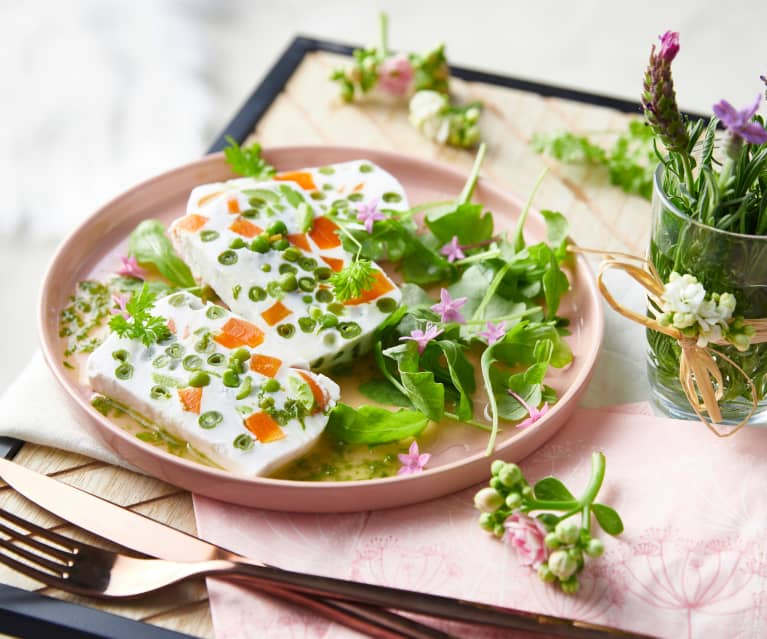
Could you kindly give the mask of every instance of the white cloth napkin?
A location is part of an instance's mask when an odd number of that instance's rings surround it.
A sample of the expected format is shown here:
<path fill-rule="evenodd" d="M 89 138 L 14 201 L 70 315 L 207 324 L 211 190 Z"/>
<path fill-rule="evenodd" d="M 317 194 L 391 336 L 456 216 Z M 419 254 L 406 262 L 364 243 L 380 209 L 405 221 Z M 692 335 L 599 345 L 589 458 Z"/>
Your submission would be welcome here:
<path fill-rule="evenodd" d="M 133 468 L 113 452 L 98 436 L 95 425 L 67 397 L 45 364 L 41 353 L 37 352 L 18 378 L 0 398 L 0 434 L 51 447 L 76 453 L 128 468 Z M 645 364 L 646 345 L 643 328 L 606 309 L 606 330 L 601 353 L 589 388 L 582 401 L 583 406 L 594 408 L 609 405 L 645 401 L 649 396 Z M 643 311 L 644 298 L 642 290 L 631 282 L 624 273 L 616 273 L 609 276 L 607 284 L 621 302 L 638 311 Z"/>

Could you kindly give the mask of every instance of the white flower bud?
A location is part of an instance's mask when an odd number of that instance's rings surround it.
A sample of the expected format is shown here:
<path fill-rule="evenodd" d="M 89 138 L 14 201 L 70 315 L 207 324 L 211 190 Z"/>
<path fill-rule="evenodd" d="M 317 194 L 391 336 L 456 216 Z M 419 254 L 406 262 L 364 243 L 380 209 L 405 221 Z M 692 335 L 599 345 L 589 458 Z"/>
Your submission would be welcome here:
<path fill-rule="evenodd" d="M 480 490 L 474 497 L 474 504 L 476 508 L 482 512 L 489 513 L 495 512 L 497 510 L 504 504 L 504 497 L 494 489 L 489 487 Z"/>
<path fill-rule="evenodd" d="M 546 563 L 542 563 L 538 569 L 538 575 L 541 580 L 548 583 L 552 582 L 556 580 L 556 576 L 552 572 Z"/>
<path fill-rule="evenodd" d="M 602 541 L 598 539 L 592 538 L 588 543 L 586 549 L 586 553 L 590 556 L 594 557 L 598 557 L 602 555 L 604 551 L 604 545 Z"/>
<path fill-rule="evenodd" d="M 745 334 L 740 333 L 730 337 L 733 344 L 739 351 L 743 352 L 748 350 L 750 346 L 750 337 Z"/>
<path fill-rule="evenodd" d="M 693 326 L 696 322 L 696 317 L 691 313 L 679 312 L 675 312 L 672 319 L 672 323 L 674 327 L 680 329 L 684 329 Z"/>
<path fill-rule="evenodd" d="M 517 484 L 521 480 L 522 476 L 521 470 L 516 464 L 508 463 L 498 472 L 498 477 L 504 486 L 511 488 Z"/>
<path fill-rule="evenodd" d="M 520 507 L 522 503 L 522 498 L 520 494 L 516 492 L 511 492 L 506 498 L 505 502 L 507 507 L 514 510 Z"/>
<path fill-rule="evenodd" d="M 566 550 L 557 550 L 552 552 L 548 560 L 548 566 L 551 571 L 560 581 L 564 581 L 568 579 L 576 572 L 578 565 L 576 560 L 572 558 Z"/>
<path fill-rule="evenodd" d="M 724 319 L 729 319 L 732 315 L 735 309 L 736 305 L 736 301 L 734 296 L 730 293 L 722 293 L 719 298 L 719 303 L 718 305 L 720 313 L 725 316 Z"/>
<path fill-rule="evenodd" d="M 561 521 L 556 526 L 554 531 L 558 540 L 563 544 L 573 544 L 578 540 L 580 529 L 576 523 L 572 521 Z"/>

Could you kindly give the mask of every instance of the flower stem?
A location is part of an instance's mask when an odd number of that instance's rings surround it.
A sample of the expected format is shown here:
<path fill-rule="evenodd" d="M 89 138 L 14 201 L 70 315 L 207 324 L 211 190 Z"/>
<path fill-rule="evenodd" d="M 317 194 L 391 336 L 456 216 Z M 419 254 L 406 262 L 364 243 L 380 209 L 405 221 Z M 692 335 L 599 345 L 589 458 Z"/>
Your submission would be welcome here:
<path fill-rule="evenodd" d="M 512 241 L 512 245 L 515 252 L 521 251 L 525 245 L 523 231 L 524 225 L 534 198 L 542 182 L 548 171 L 548 169 L 544 169 L 537 179 L 533 187 L 517 222 Z"/>
<path fill-rule="evenodd" d="M 388 14 L 385 12 L 381 12 L 379 16 L 380 38 L 380 53 L 382 58 L 386 58 L 389 52 L 388 45 Z"/>
<path fill-rule="evenodd" d="M 458 260 L 453 263 L 456 265 L 462 265 L 469 264 L 494 258 L 499 257 L 502 253 L 500 249 L 491 249 L 493 250 L 486 251 Z"/>
<path fill-rule="evenodd" d="M 471 320 L 473 321 L 481 319 L 485 309 L 494 295 L 495 292 L 511 266 L 511 262 L 507 262 L 504 266 L 500 268 L 491 282 L 485 294 L 477 308 L 473 314 Z"/>
<path fill-rule="evenodd" d="M 679 156 L 683 165 L 685 177 L 685 181 L 687 185 L 688 191 L 691 197 L 694 196 L 695 190 L 695 184 L 689 155 L 685 152 L 679 153 Z"/>
<path fill-rule="evenodd" d="M 479 146 L 470 175 L 457 202 L 459 205 L 468 203 L 471 199 L 477 183 L 482 163 L 483 163 L 486 152 L 486 145 L 483 141 Z"/>
<path fill-rule="evenodd" d="M 443 416 L 447 418 L 458 422 L 462 424 L 470 425 L 481 429 L 485 431 L 490 431 L 492 426 L 472 419 L 466 420 L 460 418 L 455 414 L 444 410 Z"/>
<path fill-rule="evenodd" d="M 492 318 L 486 318 L 474 320 L 474 319 L 464 321 L 463 325 L 480 325 L 489 322 L 497 323 L 497 322 L 521 318 L 541 311 L 542 310 L 540 306 L 535 306 L 519 313 L 515 313 Z"/>
<path fill-rule="evenodd" d="M 578 500 L 581 505 L 582 519 L 581 527 L 590 532 L 591 518 L 591 507 L 602 485 L 604 477 L 606 461 L 603 453 L 596 451 L 592 453 L 592 463 L 591 476 L 588 484 L 581 498 Z"/>

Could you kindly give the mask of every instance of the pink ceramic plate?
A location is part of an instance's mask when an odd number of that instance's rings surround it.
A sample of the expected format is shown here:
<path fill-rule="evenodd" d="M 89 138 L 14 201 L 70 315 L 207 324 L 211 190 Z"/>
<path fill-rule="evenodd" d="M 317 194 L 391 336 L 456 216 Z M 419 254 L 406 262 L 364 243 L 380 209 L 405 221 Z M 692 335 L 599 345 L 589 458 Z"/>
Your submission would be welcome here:
<path fill-rule="evenodd" d="M 178 457 L 143 442 L 93 409 L 89 402 L 91 391 L 78 380 L 78 373 L 62 365 L 64 345 L 58 334 L 59 316 L 78 281 L 90 278 L 102 279 L 119 267 L 118 255 L 125 254 L 128 235 L 140 220 L 152 217 L 167 222 L 183 214 L 190 190 L 196 185 L 232 177 L 222 154 L 216 154 L 166 173 L 136 186 L 101 208 L 69 236 L 55 256 L 45 278 L 40 301 L 39 321 L 45 359 L 59 382 L 83 412 L 83 418 L 93 420 L 105 442 L 128 461 L 156 477 L 199 494 L 237 504 L 279 510 L 305 512 L 335 512 L 377 509 L 413 503 L 457 491 L 488 478 L 491 460 L 484 455 L 488 434 L 468 427 L 453 427 L 429 449 L 433 456 L 426 471 L 419 474 L 352 482 L 305 482 L 241 476 L 210 468 Z M 546 380 L 557 390 L 561 400 L 534 426 L 521 430 L 507 427 L 500 433 L 493 458 L 520 460 L 542 444 L 562 426 L 576 407 L 592 373 L 604 330 L 602 308 L 595 282 L 586 261 L 580 256 L 571 277 L 573 289 L 564 299 L 559 313 L 571 319 L 572 336 L 568 339 L 574 353 L 574 363 Z M 276 148 L 264 154 L 280 171 L 366 158 L 394 174 L 402 183 L 412 203 L 450 199 L 460 193 L 466 174 L 444 165 L 392 153 L 345 147 L 305 147 Z M 511 226 L 521 208 L 521 200 L 481 180 L 474 196 L 494 212 L 497 227 Z M 539 217 L 532 214 L 526 226 L 526 239 L 534 242 L 545 238 L 545 229 Z"/>

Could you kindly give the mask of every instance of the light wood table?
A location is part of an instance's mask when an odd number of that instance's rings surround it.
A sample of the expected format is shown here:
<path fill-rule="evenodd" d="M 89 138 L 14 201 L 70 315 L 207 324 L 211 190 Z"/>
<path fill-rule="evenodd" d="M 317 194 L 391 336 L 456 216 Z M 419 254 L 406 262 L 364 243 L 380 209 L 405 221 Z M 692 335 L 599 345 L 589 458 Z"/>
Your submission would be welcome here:
<path fill-rule="evenodd" d="M 550 171 L 534 201 L 536 207 L 561 211 L 570 219 L 574 241 L 584 246 L 643 254 L 648 241 L 650 210 L 648 201 L 624 193 L 610 185 L 603 170 L 568 167 L 534 154 L 529 145 L 533 133 L 558 129 L 590 131 L 623 130 L 628 116 L 613 109 L 556 98 L 544 98 L 532 93 L 484 83 L 455 80 L 455 93 L 463 100 L 481 100 L 486 107 L 481 122 L 483 137 L 489 144 L 482 176 L 525 198 L 544 166 Z M 327 80 L 332 69 L 347 62 L 348 58 L 326 52 L 308 53 L 251 135 L 266 148 L 292 144 L 347 145 L 401 152 L 454 165 L 468 171 L 473 161 L 473 152 L 437 146 L 426 140 L 408 123 L 406 107 L 370 101 L 352 106 L 339 102 L 336 85 Z M 196 532 L 191 494 L 160 481 L 76 455 L 27 444 L 15 458 L 18 462 L 188 532 Z M 48 589 L 5 568 L 0 568 L 0 581 L 27 589 L 31 589 L 200 637 L 214 636 L 206 591 L 202 582 L 183 585 L 142 601 L 125 603 L 96 603 Z M 0 489 L 0 506 L 47 526 L 71 533 L 73 529 L 26 502 L 6 486 Z"/>

